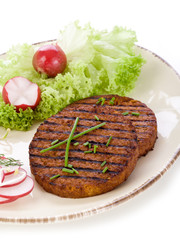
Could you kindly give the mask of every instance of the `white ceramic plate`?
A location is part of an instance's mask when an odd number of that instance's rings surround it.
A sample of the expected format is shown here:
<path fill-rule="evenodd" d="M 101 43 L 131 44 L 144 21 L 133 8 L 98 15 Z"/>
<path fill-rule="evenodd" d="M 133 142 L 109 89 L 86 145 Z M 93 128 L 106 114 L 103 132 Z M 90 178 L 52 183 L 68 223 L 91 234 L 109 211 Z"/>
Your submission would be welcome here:
<path fill-rule="evenodd" d="M 140 52 L 147 62 L 143 67 L 142 72 L 134 90 L 129 96 L 140 100 L 147 104 L 156 113 L 158 124 L 158 138 L 154 150 L 150 152 L 146 156 L 139 159 L 138 164 L 128 180 L 112 191 L 98 196 L 81 199 L 69 199 L 61 198 L 46 192 L 37 184 L 30 195 L 11 203 L 0 205 L 0 222 L 27 223 L 39 223 L 56 222 L 74 219 L 92 215 L 105 211 L 119 205 L 123 202 L 128 200 L 146 189 L 158 180 L 164 174 L 180 155 L 180 126 L 180 77 L 172 68 L 169 64 L 155 54 L 144 48 L 137 47 L 137 51 Z M 0 141 L 0 152 L 7 156 L 11 156 L 24 162 L 24 167 L 30 174 L 28 155 L 28 147 L 38 125 L 34 125 L 30 131 L 26 132 L 11 131 L 6 141 Z M 0 126 L 0 135 L 4 135 L 5 130 Z"/>

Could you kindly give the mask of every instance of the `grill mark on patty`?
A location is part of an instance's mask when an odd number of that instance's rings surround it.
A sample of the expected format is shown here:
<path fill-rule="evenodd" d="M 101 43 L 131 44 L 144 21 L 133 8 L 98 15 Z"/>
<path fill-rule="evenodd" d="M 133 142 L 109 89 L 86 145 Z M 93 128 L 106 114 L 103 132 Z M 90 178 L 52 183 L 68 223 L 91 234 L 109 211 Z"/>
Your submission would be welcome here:
<path fill-rule="evenodd" d="M 52 126 L 58 126 L 56 127 L 60 126 L 60 124 L 55 122 L 48 121 L 44 121 L 45 124 Z M 150 128 L 153 126 L 151 125 L 136 125 L 136 127 L 143 128 Z M 122 130 L 118 129 L 117 129 L 118 131 L 125 132 L 125 133 L 128 132 L 128 133 L 131 132 L 135 132 L 134 130 L 128 131 L 130 130 L 120 129 Z M 77 126 L 82 127 L 88 129 L 89 127 L 90 126 L 85 126 L 80 124 Z M 139 131 L 139 133 L 141 132 L 142 134 L 146 134 L 148 131 L 147 129 L 145 133 L 143 129 L 140 129 L 143 131 Z M 107 130 L 111 131 L 116 130 L 116 128 L 108 128 Z M 72 124 L 67 124 L 68 127 L 72 126 Z M 150 130 L 149 130 L 150 133 L 152 131 Z M 99 122 L 96 123 L 99 124 Z"/>
<path fill-rule="evenodd" d="M 102 107 L 93 108 L 91 109 L 95 111 L 91 111 L 88 109 L 76 109 L 69 107 L 70 108 L 66 107 L 68 108 L 64 109 L 64 113 L 69 112 L 74 115 L 76 115 L 73 113 L 81 114 L 79 113 L 87 114 L 87 116 L 92 115 L 93 118 L 94 116 L 94 114 L 100 117 L 103 116 L 111 116 L 112 119 L 112 116 L 117 117 L 121 117 L 121 115 L 120 114 L 124 112 L 119 108 L 118 110 L 114 111 L 113 111 L 112 107 L 107 108 L 107 107 L 103 109 Z M 142 114 L 138 111 L 135 112 L 138 112 L 140 115 L 137 117 L 143 119 L 144 116 L 147 120 L 151 120 L 152 115 L 154 118 L 154 114 L 150 111 L 148 111 L 148 113 L 146 109 L 147 114 Z M 136 120 L 137 116 L 133 116 L 130 112 L 126 117 L 129 117 L 133 119 L 135 118 Z M 126 111 L 130 110 L 128 109 L 128 107 Z M 78 116 L 77 114 L 76 118 Z M 148 118 L 150 119 L 147 119 Z"/>
<path fill-rule="evenodd" d="M 99 105 L 88 103 L 76 103 L 71 105 L 64 110 L 69 111 L 73 110 L 70 108 L 73 107 L 77 107 L 79 112 L 89 112 L 89 108 L 93 109 L 98 108 L 99 113 L 100 112 L 102 111 L 102 114 L 106 114 L 103 111 L 107 111 L 106 112 L 108 115 L 108 111 L 116 112 L 121 113 L 126 112 L 126 111 L 130 112 L 129 115 L 130 113 L 135 111 L 136 112 L 140 112 L 141 114 L 141 116 L 152 115 L 154 115 L 152 111 L 144 106 L 139 107 L 141 106 L 129 105 L 116 105 L 110 106 L 105 104 L 102 106 L 103 105 Z M 117 115 L 115 114 L 111 113 L 113 114 L 111 115 Z M 142 115 L 141 111 L 142 112 L 144 113 Z"/>
<path fill-rule="evenodd" d="M 69 161 L 85 162 L 93 163 L 102 164 L 103 162 L 104 161 L 100 161 L 92 159 L 86 159 L 75 157 L 69 157 Z M 31 154 L 30 152 L 30 156 L 33 158 L 47 159 L 58 160 L 56 161 L 63 160 L 64 162 L 64 156 L 59 156 L 55 157 L 49 156 L 44 156 L 35 154 Z M 127 161 L 124 161 L 120 163 L 121 162 L 115 163 L 117 162 L 112 162 L 108 161 L 108 165 L 124 166 L 127 166 Z"/>
<path fill-rule="evenodd" d="M 120 113 L 124 113 L 123 112 L 122 110 L 118 110 L 121 112 L 116 114 L 114 113 L 110 113 L 110 114 L 102 112 L 98 113 L 100 115 L 109 115 L 113 116 L 111 115 L 115 116 L 119 116 Z M 83 110 L 73 110 L 73 112 L 82 113 L 89 113 L 89 111 L 87 110 L 81 109 Z M 144 110 L 145 113 L 146 111 L 146 114 L 144 114 L 140 113 L 140 116 L 147 116 L 145 117 L 149 116 L 153 116 L 153 115 L 151 112 L 147 113 L 147 111 L 148 110 Z M 133 110 L 128 109 L 130 108 L 127 109 L 126 107 L 126 111 L 130 111 L 129 115 L 130 117 L 131 113 Z M 72 111 L 72 109 L 66 109 L 66 111 Z M 137 111 L 137 110 L 135 111 L 139 113 L 141 111 Z M 93 111 L 92 114 L 95 114 Z"/>
<path fill-rule="evenodd" d="M 100 154 L 98 155 L 108 155 L 122 157 L 129 158 L 130 156 L 126 154 L 120 154 L 109 152 L 97 152 L 99 153 L 95 153 L 96 155 Z M 91 153 L 84 153 L 84 151 L 77 149 L 79 150 L 70 149 L 69 152 L 69 154 L 74 152 L 77 153 L 92 154 L 94 154 L 93 152 Z M 59 152 L 63 152 L 66 150 L 64 149 L 55 148 L 50 151 L 52 151 L 57 152 L 55 151 Z M 33 146 L 32 148 L 30 145 L 29 149 L 34 149 L 41 150 L 45 148 Z"/>
<path fill-rule="evenodd" d="M 134 149 L 136 147 L 133 145 L 120 145 L 116 144 L 116 145 L 110 143 L 109 146 L 109 147 L 120 148 L 130 149 Z M 33 140 L 38 142 L 39 141 L 44 141 L 50 143 L 54 141 L 55 140 L 57 139 L 54 138 L 50 139 L 44 138 L 38 137 L 40 138 L 36 137 L 38 138 L 34 138 Z M 106 146 L 106 141 L 105 143 L 93 141 L 94 140 L 91 140 L 87 141 L 91 144 L 101 146 Z M 83 144 L 85 142 L 77 140 L 79 144 Z M 70 142 L 73 144 L 77 141 L 73 140 Z M 60 142 L 59 140 L 58 143 Z"/>
<path fill-rule="evenodd" d="M 56 133 L 61 134 L 61 133 L 69 135 L 70 133 L 70 131 L 56 131 L 49 129 L 47 130 L 39 129 L 38 132 L 52 133 Z M 98 136 L 98 134 L 89 134 L 88 132 L 88 136 Z M 109 135 L 104 135 L 105 138 L 109 138 Z M 117 138 L 120 139 L 130 139 L 128 138 Z M 75 135 L 80 133 L 82 132 L 76 132 Z M 112 135 L 112 130 L 111 133 Z M 113 137 L 115 137 L 114 135 Z"/>
<path fill-rule="evenodd" d="M 67 120 L 75 120 L 76 118 L 77 117 L 72 117 L 60 116 L 56 115 L 58 116 L 52 116 L 51 119 L 55 118 L 56 119 L 63 119 L 63 118 Z M 149 123 L 153 122 L 151 123 L 156 123 L 156 120 L 152 119 L 148 120 L 146 119 L 141 121 L 136 119 L 132 119 L 130 120 L 134 122 L 138 122 L 142 123 L 141 122 Z M 86 120 L 91 121 L 96 122 L 98 121 L 93 118 L 86 118 Z M 114 120 L 101 120 L 99 121 L 104 121 L 108 123 L 112 123 L 113 121 Z M 123 125 L 127 125 L 126 123 L 122 122 L 114 121 L 116 123 Z M 79 120 L 85 120 L 84 118 L 79 117 Z M 126 117 L 128 116 L 123 116 Z M 147 126 L 149 125 L 144 125 Z M 97 115 L 96 113 L 95 115 Z"/>
<path fill-rule="evenodd" d="M 111 105 L 104 103 L 102 106 L 101 103 L 97 104 L 94 102 L 90 103 L 92 102 L 86 103 L 88 102 L 84 102 L 78 103 L 80 102 L 74 102 L 73 105 L 77 105 L 78 106 L 80 104 L 90 106 L 94 105 L 92 104 L 97 105 L 103 107 L 109 106 Z M 142 108 L 144 108 L 144 105 L 130 105 L 128 104 L 127 106 L 123 104 L 118 104 L 118 107 L 121 107 L 128 108 L 126 107 L 130 108 L 128 107 L 137 108 L 135 109 L 140 108 L 141 108 L 143 112 L 144 111 L 146 111 Z M 112 105 L 111 107 L 113 108 L 117 106 Z"/>
<path fill-rule="evenodd" d="M 70 178 L 74 179 L 78 179 L 89 180 L 100 181 L 107 182 L 108 180 L 109 179 L 105 179 L 96 177 L 88 177 L 76 176 L 62 175 L 64 176 L 60 176 L 57 178 L 61 178 L 72 179 Z M 55 186 L 56 185 L 57 185 L 55 181 L 51 181 L 51 182 L 48 183 Z M 45 174 L 45 176 L 49 178 L 53 176 L 54 175 Z"/>
<path fill-rule="evenodd" d="M 53 119 L 53 118 L 56 119 L 63 119 L 70 120 L 74 120 L 77 118 L 75 117 L 63 116 L 57 115 L 55 115 L 50 118 Z M 81 117 L 79 117 L 79 120 L 84 120 L 91 121 L 95 123 L 97 123 L 97 120 L 95 120 L 94 116 L 91 118 L 87 118 L 85 119 Z M 128 125 L 126 123 L 122 122 L 113 121 L 116 123 L 123 125 Z M 107 120 L 102 120 L 100 121 L 104 121 L 108 123 L 112 123 L 112 121 L 110 120 L 105 119 Z"/>
<path fill-rule="evenodd" d="M 132 132 L 134 132 L 134 130 L 128 131 L 130 130 L 124 129 L 119 129 L 118 127 L 110 128 L 109 126 L 107 127 L 103 126 L 104 129 L 110 131 L 116 130 L 117 129 L 118 131 L 125 132 L 129 132 L 127 133 Z M 46 120 L 45 119 L 44 124 L 51 125 L 59 126 L 62 124 L 55 122 L 53 122 Z M 82 124 L 78 124 L 78 127 L 80 127 L 88 129 L 90 126 L 87 126 Z M 72 127 L 72 124 L 68 123 L 70 124 L 67 124 L 68 127 Z M 96 123 L 99 124 L 101 123 L 101 121 L 97 121 L 96 119 Z M 81 120 L 80 118 L 79 120 Z M 94 120 L 93 122 L 95 122 Z"/>
<path fill-rule="evenodd" d="M 41 164 L 37 164 L 32 162 L 31 166 L 36 168 L 47 169 L 52 169 L 50 170 L 57 169 L 61 170 L 65 167 L 63 166 L 47 166 L 47 165 L 45 166 Z M 79 173 L 79 171 L 83 172 L 82 171 L 89 173 L 102 173 L 103 168 L 101 169 L 86 168 L 76 167 L 76 169 Z M 119 170 L 117 171 L 108 170 L 108 173 L 111 174 L 118 174 L 120 171 Z M 62 173 L 64 173 L 62 170 L 61 174 L 62 176 Z M 63 175 L 67 175 L 65 174 L 63 174 Z"/>
<path fill-rule="evenodd" d="M 108 139 L 111 135 L 113 137 L 117 137 L 120 139 L 132 139 L 132 134 L 136 133 L 135 132 L 135 130 L 131 127 L 130 129 L 130 125 L 126 123 L 126 124 L 124 127 L 120 128 L 114 128 L 108 129 L 108 124 L 106 129 L 104 126 L 100 128 L 86 134 L 85 135 L 89 137 L 102 135 L 103 136 Z M 37 132 L 52 133 L 57 134 L 63 134 L 65 139 L 66 137 L 67 139 L 66 135 L 69 135 L 72 128 L 72 126 L 67 126 L 67 123 L 64 122 L 64 123 L 56 125 L 56 126 L 49 124 L 46 125 L 46 123 L 42 125 L 38 128 Z M 85 129 L 92 127 L 92 125 L 90 127 L 90 123 L 86 121 L 84 122 L 85 126 L 81 124 L 81 121 L 79 121 L 79 125 L 77 126 L 76 131 L 74 134 L 75 135 L 80 133 L 84 131 Z M 93 126 L 95 126 L 99 123 L 97 123 Z M 62 135 L 61 136 L 61 138 L 63 138 Z"/>

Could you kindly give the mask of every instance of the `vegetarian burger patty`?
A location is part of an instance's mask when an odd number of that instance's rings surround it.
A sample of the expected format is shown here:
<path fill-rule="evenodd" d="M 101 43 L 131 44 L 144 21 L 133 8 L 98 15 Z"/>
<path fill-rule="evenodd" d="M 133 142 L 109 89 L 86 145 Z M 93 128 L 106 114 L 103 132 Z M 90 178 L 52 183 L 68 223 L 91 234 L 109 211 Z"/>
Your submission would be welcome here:
<path fill-rule="evenodd" d="M 156 117 L 153 111 L 145 104 L 140 101 L 127 97 L 123 97 L 116 95 L 103 95 L 99 96 L 96 96 L 80 100 L 68 106 L 67 108 L 74 107 L 80 110 L 85 111 L 88 107 L 88 105 L 96 104 L 99 98 L 105 99 L 104 104 L 101 105 L 102 102 L 98 103 L 100 108 L 98 108 L 98 114 L 108 114 L 112 116 L 119 116 L 119 114 L 123 114 L 126 119 L 130 120 L 135 129 L 137 136 L 138 143 L 139 149 L 139 157 L 147 154 L 151 150 L 152 150 L 156 141 L 157 137 L 157 122 Z M 110 105 L 108 104 L 112 104 L 110 108 L 106 107 Z"/>
<path fill-rule="evenodd" d="M 37 181 L 46 191 L 62 197 L 77 198 L 87 197 L 101 194 L 110 191 L 127 179 L 135 167 L 139 154 L 136 132 L 134 127 L 127 117 L 122 115 L 120 110 L 116 108 L 116 99 L 115 105 L 111 106 L 109 95 L 103 106 L 102 102 L 96 103 L 100 97 L 96 96 L 82 100 L 70 105 L 57 114 L 49 118 L 40 125 L 31 142 L 29 148 L 30 163 L 31 171 Z M 60 146 L 51 150 L 41 153 L 41 150 L 50 146 L 52 141 L 57 140 L 62 141 L 68 138 L 74 124 L 76 117 L 80 118 L 74 134 L 75 135 L 103 122 L 107 123 L 98 129 L 92 131 L 72 141 L 70 145 L 68 163 L 72 165 L 68 167 L 69 170 L 76 169 L 70 173 L 64 172 L 66 143 Z M 107 142 L 112 137 L 108 146 Z M 57 175 L 54 179 L 51 178 Z M 95 145 L 97 146 L 95 151 Z"/>

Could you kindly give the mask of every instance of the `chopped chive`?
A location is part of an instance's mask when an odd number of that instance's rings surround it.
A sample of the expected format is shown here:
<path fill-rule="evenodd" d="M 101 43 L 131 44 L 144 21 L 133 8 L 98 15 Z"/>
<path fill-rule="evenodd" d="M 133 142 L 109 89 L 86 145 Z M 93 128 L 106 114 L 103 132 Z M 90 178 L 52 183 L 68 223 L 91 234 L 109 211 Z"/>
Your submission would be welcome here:
<path fill-rule="evenodd" d="M 76 146 L 79 145 L 79 142 L 77 142 L 72 145 Z"/>
<path fill-rule="evenodd" d="M 73 136 L 72 139 L 75 139 L 87 133 L 89 133 L 89 132 L 99 128 L 105 125 L 106 123 L 107 122 L 102 122 L 104 123 L 99 124 L 84 131 L 78 134 Z M 68 141 L 68 139 L 65 140 L 54 145 L 48 148 L 41 150 L 40 153 L 44 153 L 45 152 L 53 149 L 62 145 Z"/>
<path fill-rule="evenodd" d="M 60 174 L 58 174 L 53 176 L 49 179 L 51 180 L 56 178 L 60 176 Z"/>
<path fill-rule="evenodd" d="M 82 145 L 87 146 L 89 145 L 89 142 L 86 142 Z"/>
<path fill-rule="evenodd" d="M 72 168 L 73 168 L 73 165 L 69 164 L 68 165 L 67 167 Z"/>
<path fill-rule="evenodd" d="M 100 97 L 96 103 L 97 104 L 98 104 L 102 101 L 102 97 L 101 99 Z"/>
<path fill-rule="evenodd" d="M 94 116 L 97 121 L 99 121 L 99 119 L 96 115 Z"/>
<path fill-rule="evenodd" d="M 127 114 L 128 116 L 129 112 L 123 112 L 122 115 L 126 116 Z"/>
<path fill-rule="evenodd" d="M 62 171 L 68 173 L 72 173 L 70 174 L 74 173 L 74 170 L 69 169 L 67 168 L 63 168 Z"/>
<path fill-rule="evenodd" d="M 91 143 L 88 144 L 89 150 L 91 147 Z"/>
<path fill-rule="evenodd" d="M 84 153 L 92 153 L 92 151 L 90 150 L 88 151 L 84 151 Z"/>
<path fill-rule="evenodd" d="M 110 101 L 110 105 L 114 105 L 115 97 L 113 97 Z"/>
<path fill-rule="evenodd" d="M 112 136 L 110 136 L 107 143 L 106 144 L 107 148 L 108 146 L 109 145 L 112 138 Z"/>
<path fill-rule="evenodd" d="M 105 167 L 102 172 L 103 173 L 105 173 L 108 169 L 108 167 Z"/>
<path fill-rule="evenodd" d="M 101 98 L 100 97 L 96 103 L 97 104 L 99 104 L 101 101 L 101 105 L 104 105 L 104 103 L 106 99 L 102 97 Z"/>
<path fill-rule="evenodd" d="M 139 116 L 140 114 L 141 113 L 134 112 L 130 113 L 135 116 Z"/>
<path fill-rule="evenodd" d="M 106 161 L 103 161 L 101 165 L 103 167 L 106 163 Z"/>
<path fill-rule="evenodd" d="M 55 140 L 50 144 L 52 145 L 56 144 L 59 140 L 57 139 Z"/>
<path fill-rule="evenodd" d="M 105 100 L 105 98 L 102 98 L 101 104 L 103 107 Z"/>
<path fill-rule="evenodd" d="M 76 169 L 72 168 L 72 169 L 76 174 L 80 174 L 79 173 Z"/>
<path fill-rule="evenodd" d="M 68 157 L 70 144 L 75 130 L 77 126 L 79 119 L 79 117 L 77 117 L 75 121 L 74 125 L 72 129 L 68 139 L 67 142 L 65 154 L 65 167 L 67 167 L 68 163 Z"/>
<path fill-rule="evenodd" d="M 98 147 L 97 145 L 94 145 L 94 152 L 95 154 Z"/>

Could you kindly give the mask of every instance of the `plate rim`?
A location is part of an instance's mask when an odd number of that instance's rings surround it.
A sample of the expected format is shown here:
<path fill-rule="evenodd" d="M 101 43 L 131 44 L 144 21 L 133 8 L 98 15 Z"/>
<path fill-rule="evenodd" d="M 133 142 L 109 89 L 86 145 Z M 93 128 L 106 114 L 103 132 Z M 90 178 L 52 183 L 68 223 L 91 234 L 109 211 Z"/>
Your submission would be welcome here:
<path fill-rule="evenodd" d="M 124 202 L 125 202 L 133 198 L 147 189 L 160 179 L 170 168 L 176 161 L 180 155 L 180 147 L 176 149 L 176 150 L 171 158 L 163 168 L 162 170 L 152 177 L 147 180 L 142 184 L 136 188 L 124 195 L 111 201 L 96 208 L 91 208 L 81 211 L 72 213 L 72 214 L 59 215 L 52 217 L 52 216 L 28 218 L 16 217 L 9 217 L 3 218 L 5 217 L 0 217 L 0 223 L 17 223 L 21 224 L 44 223 L 55 223 L 62 222 L 70 220 L 81 219 L 85 217 L 92 216 L 106 211 L 118 206 Z M 157 54 L 150 50 L 141 46 L 137 45 L 135 45 L 139 48 L 150 53 L 155 57 L 159 59 L 162 63 L 166 65 L 176 74 L 180 82 L 180 76 L 178 72 L 165 60 Z M 31 45 L 37 45 L 52 42 L 56 40 L 55 38 L 54 40 L 50 40 L 38 42 Z M 7 52 L 0 54 L 0 57 L 7 54 Z"/>

